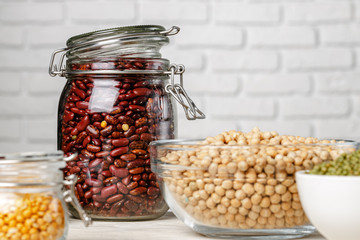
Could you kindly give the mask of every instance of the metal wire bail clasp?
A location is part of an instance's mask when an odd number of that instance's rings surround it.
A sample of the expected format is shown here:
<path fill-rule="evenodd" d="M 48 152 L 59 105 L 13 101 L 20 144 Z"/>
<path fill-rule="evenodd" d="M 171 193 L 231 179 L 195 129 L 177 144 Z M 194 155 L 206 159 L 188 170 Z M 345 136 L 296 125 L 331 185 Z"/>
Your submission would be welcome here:
<path fill-rule="evenodd" d="M 75 195 L 75 185 L 77 181 L 77 176 L 75 175 L 71 175 L 66 177 L 65 176 L 64 184 L 65 186 L 69 186 L 71 188 L 68 190 L 64 191 L 63 195 L 64 197 L 64 201 L 70 203 L 75 209 L 78 212 L 81 219 L 86 227 L 87 227 L 92 224 L 92 219 L 88 216 L 83 208 L 82 208 Z"/>
<path fill-rule="evenodd" d="M 185 69 L 184 65 L 180 64 L 178 65 L 174 64 L 170 64 L 170 73 L 171 83 L 170 83 L 165 86 L 165 90 L 166 92 L 171 94 L 182 106 L 185 112 L 186 117 L 188 120 L 203 119 L 206 117 L 204 113 L 198 109 L 194 102 L 191 99 L 186 92 L 183 86 L 183 74 L 185 70 Z M 181 75 L 180 76 L 180 85 L 179 83 L 175 83 L 175 74 Z"/>
<path fill-rule="evenodd" d="M 48 71 L 50 76 L 54 77 L 57 75 L 62 77 L 65 76 L 65 69 L 63 69 L 63 64 L 67 49 L 68 48 L 62 48 L 64 49 L 59 49 L 53 52 L 51 56 L 49 67 L 49 69 Z M 55 60 L 55 58 L 58 53 L 62 53 L 59 60 L 58 64 L 54 64 Z"/>

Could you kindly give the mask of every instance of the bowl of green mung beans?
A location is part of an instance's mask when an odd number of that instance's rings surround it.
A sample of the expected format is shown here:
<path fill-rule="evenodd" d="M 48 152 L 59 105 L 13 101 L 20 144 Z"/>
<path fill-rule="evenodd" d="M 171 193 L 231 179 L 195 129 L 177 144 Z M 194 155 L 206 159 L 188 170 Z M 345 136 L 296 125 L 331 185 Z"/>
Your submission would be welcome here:
<path fill-rule="evenodd" d="M 304 210 L 310 221 L 318 230 L 322 234 L 329 240 L 337 240 L 341 239 L 352 240 L 356 240 L 360 239 L 360 164 L 360 149 L 351 153 L 344 154 L 332 161 L 325 162 L 314 166 L 312 170 L 300 171 L 296 173 L 296 179 L 300 200 Z"/>

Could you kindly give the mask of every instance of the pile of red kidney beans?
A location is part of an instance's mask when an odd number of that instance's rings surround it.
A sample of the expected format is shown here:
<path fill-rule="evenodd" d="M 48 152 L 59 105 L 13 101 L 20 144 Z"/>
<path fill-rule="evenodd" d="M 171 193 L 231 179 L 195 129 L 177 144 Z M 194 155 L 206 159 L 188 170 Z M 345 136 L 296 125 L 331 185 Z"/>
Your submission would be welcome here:
<path fill-rule="evenodd" d="M 77 156 L 74 160 L 68 161 L 63 171 L 65 176 L 75 174 L 79 177 L 76 186 L 76 193 L 80 203 L 88 213 L 100 216 L 109 217 L 143 216 L 155 214 L 161 209 L 167 208 L 161 195 L 155 174 L 151 172 L 150 163 L 149 143 L 154 140 L 174 138 L 174 118 L 169 97 L 164 90 L 164 82 L 158 79 L 157 75 L 133 74 L 126 74 L 99 76 L 92 74 L 82 74 L 71 77 L 60 101 L 59 130 L 59 146 L 67 156 L 78 152 Z M 135 70 L 159 69 L 160 65 L 155 62 L 138 59 L 127 60 L 126 59 L 108 62 L 76 64 L 71 65 L 71 70 Z M 105 80 L 114 82 L 113 86 L 117 89 L 118 95 L 110 112 L 91 112 L 90 102 L 96 81 Z"/>

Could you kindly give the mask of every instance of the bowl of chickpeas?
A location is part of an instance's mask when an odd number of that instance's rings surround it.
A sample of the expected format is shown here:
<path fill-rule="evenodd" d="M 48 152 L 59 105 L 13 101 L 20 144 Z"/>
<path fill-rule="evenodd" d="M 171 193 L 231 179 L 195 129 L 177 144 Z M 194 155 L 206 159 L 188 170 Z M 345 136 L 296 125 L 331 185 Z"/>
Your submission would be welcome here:
<path fill-rule="evenodd" d="M 243 237 L 249 239 L 288 239 L 304 237 L 314 232 L 315 228 L 309 221 L 302 207 L 299 196 L 295 179 L 295 172 L 303 170 L 310 170 L 317 164 L 335 159 L 342 154 L 355 151 L 357 143 L 350 141 L 320 140 L 316 138 L 280 135 L 276 132 L 261 132 L 257 127 L 248 132 L 230 131 L 221 133 L 216 136 L 198 140 L 163 140 L 155 141 L 150 144 L 151 160 L 151 169 L 157 176 L 164 199 L 174 214 L 188 226 L 198 233 L 212 237 Z"/>

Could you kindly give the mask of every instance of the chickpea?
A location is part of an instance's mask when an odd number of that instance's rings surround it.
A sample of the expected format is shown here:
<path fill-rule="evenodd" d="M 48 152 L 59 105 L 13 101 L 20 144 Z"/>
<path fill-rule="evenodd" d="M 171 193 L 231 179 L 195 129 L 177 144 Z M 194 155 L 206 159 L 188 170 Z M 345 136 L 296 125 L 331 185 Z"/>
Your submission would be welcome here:
<path fill-rule="evenodd" d="M 242 188 L 242 189 L 248 196 L 252 196 L 250 195 L 254 194 L 255 191 L 253 185 L 249 183 L 245 183 L 243 187 Z"/>
<path fill-rule="evenodd" d="M 232 199 L 230 202 L 231 206 L 235 208 L 238 208 L 241 204 L 241 202 L 237 199 Z"/>
<path fill-rule="evenodd" d="M 229 190 L 227 190 L 225 194 L 225 196 L 229 199 L 234 199 L 235 197 L 235 190 L 231 189 Z"/>
<path fill-rule="evenodd" d="M 260 203 L 262 199 L 261 195 L 256 193 L 252 195 L 250 199 L 251 199 L 251 203 L 254 205 L 256 205 L 260 204 Z"/>

